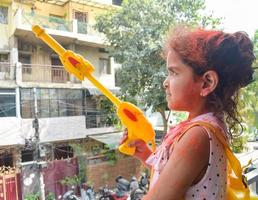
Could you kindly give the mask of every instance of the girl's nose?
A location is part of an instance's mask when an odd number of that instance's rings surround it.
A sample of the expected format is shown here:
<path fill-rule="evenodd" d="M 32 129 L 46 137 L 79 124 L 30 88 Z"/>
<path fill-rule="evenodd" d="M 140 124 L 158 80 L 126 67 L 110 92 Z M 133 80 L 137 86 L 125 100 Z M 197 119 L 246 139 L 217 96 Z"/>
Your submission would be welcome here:
<path fill-rule="evenodd" d="M 166 88 L 168 87 L 168 83 L 167 78 L 166 78 L 163 83 L 163 87 Z"/>

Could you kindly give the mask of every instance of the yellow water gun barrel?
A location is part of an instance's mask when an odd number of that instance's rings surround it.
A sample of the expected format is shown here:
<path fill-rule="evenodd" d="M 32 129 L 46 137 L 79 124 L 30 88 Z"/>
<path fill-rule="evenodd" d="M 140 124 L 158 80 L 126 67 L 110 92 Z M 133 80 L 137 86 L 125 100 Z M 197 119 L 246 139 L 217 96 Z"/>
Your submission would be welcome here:
<path fill-rule="evenodd" d="M 69 50 L 64 49 L 56 40 L 46 33 L 44 29 L 37 25 L 33 25 L 32 30 L 36 36 L 42 40 L 59 55 L 59 57 L 66 70 L 70 73 L 75 75 L 79 79 L 83 81 L 85 77 L 101 91 L 117 108 L 117 113 L 123 125 L 125 125 L 128 129 L 128 138 L 123 144 L 119 146 L 119 150 L 123 153 L 130 155 L 133 155 L 135 151 L 135 148 L 127 146 L 131 141 L 137 139 L 141 139 L 147 144 L 151 143 L 152 149 L 154 151 L 156 146 L 155 145 L 155 133 L 152 126 L 149 122 L 145 117 L 143 113 L 139 108 L 128 102 L 122 102 L 115 96 L 97 80 L 91 75 L 94 70 L 94 68 L 92 64 L 81 56 Z"/>
<path fill-rule="evenodd" d="M 32 30 L 35 34 L 36 36 L 42 40 L 47 44 L 60 56 L 64 55 L 64 54 L 66 51 L 66 49 L 65 49 L 50 36 L 51 35 L 46 34 L 45 30 L 39 26 L 38 25 L 34 25 L 33 27 L 32 25 Z"/>
<path fill-rule="evenodd" d="M 59 55 L 60 59 L 64 65 L 65 69 L 69 72 L 73 74 L 81 80 L 85 77 L 95 85 L 105 96 L 109 98 L 111 102 L 115 104 L 118 107 L 121 103 L 122 102 L 107 89 L 97 80 L 90 74 L 94 71 L 94 68 L 91 63 L 90 63 L 83 58 L 79 55 L 74 53 L 74 52 L 64 49 L 55 39 L 48 34 L 46 33 L 44 29 L 37 25 L 33 25 L 35 26 L 32 26 L 32 30 L 35 34 L 36 36 L 42 40 L 52 49 Z M 81 65 L 82 62 L 85 66 Z M 79 70 L 74 70 L 77 68 Z"/>

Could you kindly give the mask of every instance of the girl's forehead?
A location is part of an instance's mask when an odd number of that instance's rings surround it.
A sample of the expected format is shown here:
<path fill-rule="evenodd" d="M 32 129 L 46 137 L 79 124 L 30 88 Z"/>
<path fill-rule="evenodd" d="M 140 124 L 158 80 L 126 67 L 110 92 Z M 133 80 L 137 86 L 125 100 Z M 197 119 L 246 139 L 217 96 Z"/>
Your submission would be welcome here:
<path fill-rule="evenodd" d="M 167 63 L 167 67 L 171 66 L 175 66 L 174 67 L 183 65 L 183 62 L 179 55 L 174 50 L 170 50 L 167 55 L 167 61 L 166 59 Z"/>

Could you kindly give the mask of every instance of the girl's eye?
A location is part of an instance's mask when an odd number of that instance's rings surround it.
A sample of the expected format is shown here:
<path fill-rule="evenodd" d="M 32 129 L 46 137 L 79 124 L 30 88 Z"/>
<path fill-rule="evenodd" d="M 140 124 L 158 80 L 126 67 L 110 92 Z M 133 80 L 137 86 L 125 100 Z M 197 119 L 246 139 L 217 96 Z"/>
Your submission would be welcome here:
<path fill-rule="evenodd" d="M 169 75 L 170 75 L 174 76 L 178 74 L 178 73 L 173 70 L 169 70 Z"/>

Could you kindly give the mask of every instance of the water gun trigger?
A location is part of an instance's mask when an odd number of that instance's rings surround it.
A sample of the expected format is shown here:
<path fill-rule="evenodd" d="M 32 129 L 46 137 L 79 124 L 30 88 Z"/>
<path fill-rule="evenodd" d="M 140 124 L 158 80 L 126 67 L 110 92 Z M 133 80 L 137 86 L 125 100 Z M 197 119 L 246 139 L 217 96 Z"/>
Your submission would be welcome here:
<path fill-rule="evenodd" d="M 93 66 L 90 62 L 86 60 L 81 56 L 67 49 L 63 55 L 59 57 L 64 67 L 68 72 L 72 74 L 80 80 L 84 80 L 85 76 L 86 76 L 94 71 L 94 67 Z"/>
<path fill-rule="evenodd" d="M 134 147 L 129 147 L 129 144 L 131 140 L 128 138 L 125 142 L 121 144 L 118 148 L 120 152 L 125 154 L 133 156 L 135 153 L 136 148 Z"/>

